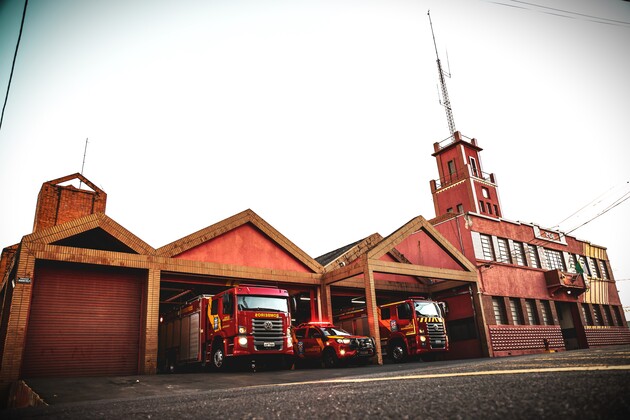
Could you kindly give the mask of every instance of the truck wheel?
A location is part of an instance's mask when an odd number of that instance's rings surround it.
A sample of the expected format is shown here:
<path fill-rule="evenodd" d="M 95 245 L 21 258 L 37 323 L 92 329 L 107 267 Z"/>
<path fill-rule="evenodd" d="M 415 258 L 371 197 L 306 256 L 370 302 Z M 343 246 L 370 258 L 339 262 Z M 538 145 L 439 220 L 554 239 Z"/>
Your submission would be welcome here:
<path fill-rule="evenodd" d="M 222 346 L 218 346 L 213 349 L 212 356 L 212 364 L 213 368 L 219 371 L 224 370 L 226 366 L 226 362 L 224 350 L 223 350 Z"/>
<path fill-rule="evenodd" d="M 402 363 L 406 361 L 407 357 L 407 352 L 405 347 L 403 343 L 398 341 L 391 344 L 388 352 L 392 360 L 397 363 Z"/>
<path fill-rule="evenodd" d="M 338 367 L 339 363 L 339 361 L 336 354 L 334 350 L 330 349 L 329 349 L 323 353 L 323 362 L 325 367 L 328 368 L 333 368 Z"/>

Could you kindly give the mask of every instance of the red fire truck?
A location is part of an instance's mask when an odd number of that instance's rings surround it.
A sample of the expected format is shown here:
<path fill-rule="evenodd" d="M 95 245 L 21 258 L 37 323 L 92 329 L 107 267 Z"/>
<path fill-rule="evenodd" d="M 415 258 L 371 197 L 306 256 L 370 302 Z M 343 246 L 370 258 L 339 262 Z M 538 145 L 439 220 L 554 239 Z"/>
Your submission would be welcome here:
<path fill-rule="evenodd" d="M 434 360 L 437 354 L 448 351 L 449 345 L 444 316 L 445 308 L 444 304 L 420 297 L 412 297 L 407 300 L 384 304 L 378 307 L 378 320 L 382 351 L 395 362 L 404 362 L 408 356 L 419 356 L 424 360 Z M 366 308 L 339 313 L 335 318 L 335 324 L 346 330 L 356 334 L 369 335 L 369 331 Z"/>
<path fill-rule="evenodd" d="M 230 361 L 247 357 L 247 361 L 254 360 L 259 361 L 267 359 L 287 368 L 292 365 L 294 353 L 291 331 L 289 296 L 287 291 L 272 287 L 248 286 L 242 285 L 224 291 L 216 295 L 201 295 L 191 300 L 185 305 L 161 318 L 160 333 L 160 365 L 168 371 L 174 371 L 176 367 L 191 364 L 209 365 L 218 370 L 223 370 Z"/>

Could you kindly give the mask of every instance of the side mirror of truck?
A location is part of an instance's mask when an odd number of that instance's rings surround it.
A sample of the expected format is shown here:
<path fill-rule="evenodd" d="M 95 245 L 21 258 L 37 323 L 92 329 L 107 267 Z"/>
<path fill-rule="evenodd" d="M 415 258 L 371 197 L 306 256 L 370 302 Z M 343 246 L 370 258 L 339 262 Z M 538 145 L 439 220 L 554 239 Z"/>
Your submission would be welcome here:
<path fill-rule="evenodd" d="M 445 302 L 440 302 L 438 303 L 441 309 L 444 316 L 447 314 L 448 314 L 448 304 Z"/>

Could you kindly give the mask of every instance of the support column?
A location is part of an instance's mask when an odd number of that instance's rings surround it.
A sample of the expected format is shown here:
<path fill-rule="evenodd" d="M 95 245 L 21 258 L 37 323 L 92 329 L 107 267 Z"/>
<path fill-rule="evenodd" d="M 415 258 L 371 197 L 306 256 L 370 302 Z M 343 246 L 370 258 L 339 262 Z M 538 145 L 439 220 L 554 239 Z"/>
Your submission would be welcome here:
<path fill-rule="evenodd" d="M 27 333 L 28 317 L 30 310 L 33 284 L 36 280 L 34 276 L 35 258 L 30 255 L 26 246 L 22 244 L 19 251 L 16 274 L 14 278 L 9 278 L 5 287 L 14 287 L 10 305 L 3 353 L 0 368 L 0 395 L 3 399 L 7 396 L 11 383 L 19 379 L 25 346 L 25 342 Z M 1 408 L 4 402 L 0 402 Z"/>
<path fill-rule="evenodd" d="M 330 290 L 330 286 L 322 283 L 320 288 L 321 294 L 321 317 L 320 321 L 327 321 L 332 322 L 333 317 L 332 310 L 332 304 Z"/>
<path fill-rule="evenodd" d="M 471 283 L 470 286 L 473 308 L 475 314 L 477 329 L 478 332 L 482 355 L 486 357 L 492 357 L 491 351 L 491 347 L 489 344 L 489 338 L 486 317 L 486 312 L 484 311 L 482 295 L 477 283 Z"/>
<path fill-rule="evenodd" d="M 145 301 L 146 301 L 145 310 L 145 319 L 143 339 L 143 347 L 141 351 L 142 356 L 140 370 L 141 374 L 155 374 L 157 371 L 158 347 L 159 321 L 159 303 L 160 291 L 161 271 L 154 269 L 148 269 L 147 282 Z"/>
<path fill-rule="evenodd" d="M 383 360 L 380 337 L 376 297 L 374 285 L 374 276 L 372 271 L 370 268 L 369 260 L 366 253 L 364 256 L 364 278 L 367 316 L 370 336 L 374 338 L 375 342 L 377 357 L 377 362 L 379 365 L 383 365 Z"/>

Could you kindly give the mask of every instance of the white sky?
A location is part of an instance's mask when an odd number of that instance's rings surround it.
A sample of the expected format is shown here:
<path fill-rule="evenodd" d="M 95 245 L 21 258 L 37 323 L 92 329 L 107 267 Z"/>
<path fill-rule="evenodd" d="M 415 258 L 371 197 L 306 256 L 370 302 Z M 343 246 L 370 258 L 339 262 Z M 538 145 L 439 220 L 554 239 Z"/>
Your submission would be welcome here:
<path fill-rule="evenodd" d="M 430 8 L 441 59 L 454 76 L 447 81 L 457 128 L 466 136 L 478 138 L 484 172 L 496 173 L 505 217 L 552 227 L 587 204 L 586 208 L 559 227 L 567 232 L 595 215 L 630 190 L 629 99 L 630 2 L 618 0 L 579 1 L 559 0 L 415 0 L 226 1 L 30 0 L 0 138 L 0 247 L 12 245 L 31 232 L 37 195 L 43 182 L 81 171 L 85 140 L 89 139 L 84 175 L 108 194 L 107 215 L 156 248 L 250 208 L 314 258 L 377 231 L 386 236 L 415 216 L 434 217 L 429 181 L 437 177 L 432 144 L 449 136 L 444 110 L 438 102 L 435 54 L 427 13 Z M 573 233 L 577 237 L 607 247 L 624 305 L 630 305 L 630 199 Z M 4 97 L 20 23 L 23 1 L 0 1 L 0 94 Z"/>

